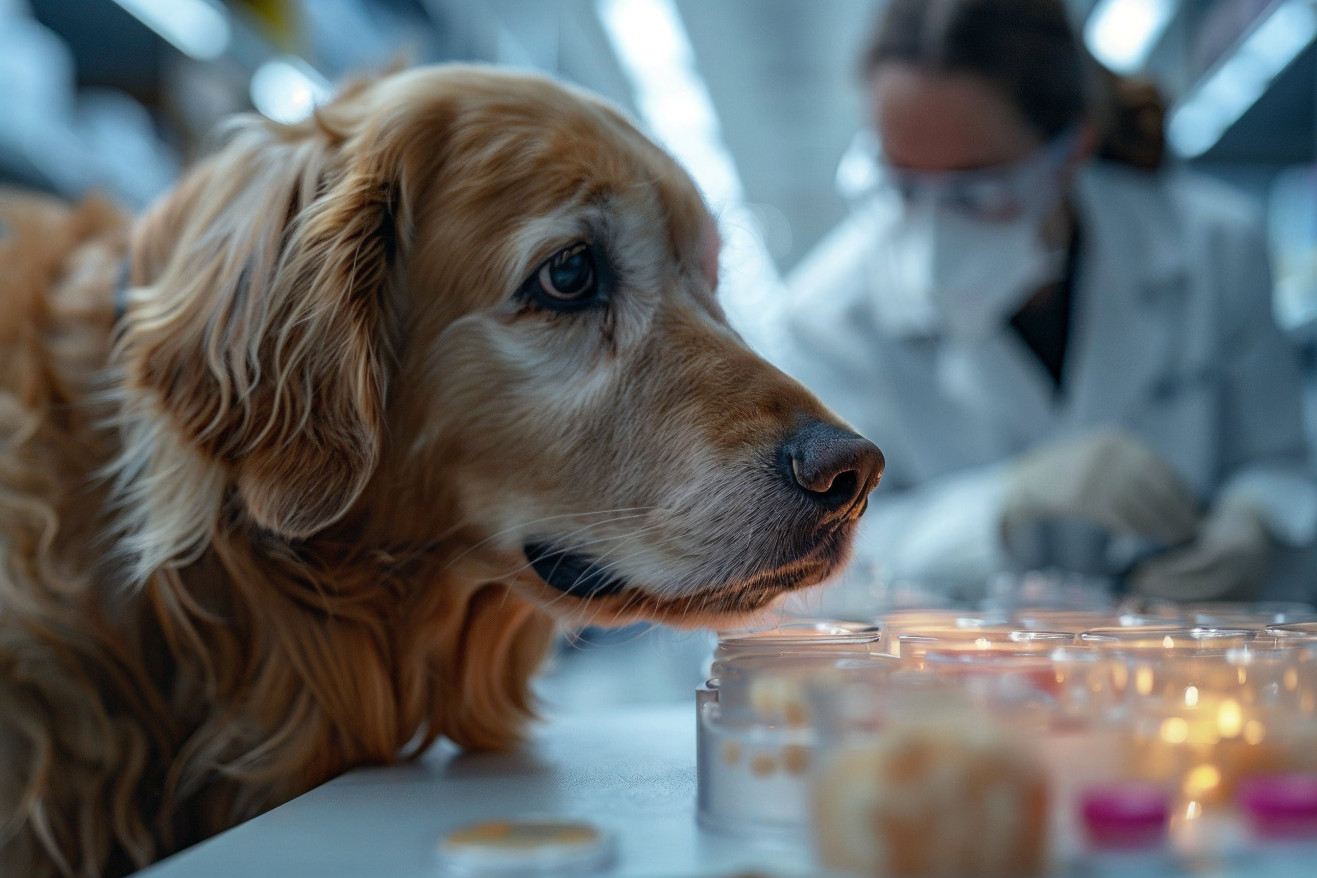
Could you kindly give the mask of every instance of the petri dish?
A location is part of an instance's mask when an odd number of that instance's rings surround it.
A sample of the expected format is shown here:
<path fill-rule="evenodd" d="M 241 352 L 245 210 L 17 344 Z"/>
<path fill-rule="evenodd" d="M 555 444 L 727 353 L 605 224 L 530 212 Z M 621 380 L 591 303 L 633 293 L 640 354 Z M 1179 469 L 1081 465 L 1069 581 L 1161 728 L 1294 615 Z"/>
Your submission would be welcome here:
<path fill-rule="evenodd" d="M 782 624 L 772 628 L 726 630 L 719 632 L 719 640 L 715 655 L 715 661 L 743 655 L 790 655 L 826 653 L 862 656 L 881 652 L 883 633 L 880 627 L 863 623 L 843 621 L 803 621 Z"/>
<path fill-rule="evenodd" d="M 447 833 L 438 843 L 437 856 L 441 874 L 474 878 L 510 878 L 589 875 L 611 867 L 615 857 L 615 842 L 611 834 L 588 822 L 552 817 L 531 816 L 526 818 L 486 821 L 465 826 Z"/>
<path fill-rule="evenodd" d="M 1079 635 L 1079 642 L 1100 650 L 1148 655 L 1159 654 L 1170 656 L 1223 652 L 1248 646 L 1256 639 L 1257 631 L 1250 629 L 1156 626 L 1093 628 Z"/>

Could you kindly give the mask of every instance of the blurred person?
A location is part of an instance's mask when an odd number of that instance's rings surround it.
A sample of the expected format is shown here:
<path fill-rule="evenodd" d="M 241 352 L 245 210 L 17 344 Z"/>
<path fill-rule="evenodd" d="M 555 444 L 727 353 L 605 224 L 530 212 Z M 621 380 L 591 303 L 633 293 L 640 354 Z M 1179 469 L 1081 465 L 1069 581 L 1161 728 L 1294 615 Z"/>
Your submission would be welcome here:
<path fill-rule="evenodd" d="M 1272 319 L 1269 260 L 1259 215 L 1243 195 L 1168 165 L 1164 155 L 1164 106 L 1154 86 L 1102 71 L 1081 46 L 1061 0 L 890 0 L 863 54 L 863 72 L 872 118 L 843 162 L 838 179 L 862 195 L 850 217 L 809 255 L 793 277 L 783 364 L 887 452 L 887 474 L 872 500 L 856 553 L 894 576 L 969 595 L 997 570 L 1052 567 L 1109 578 L 1148 596 L 1187 600 L 1314 596 L 1308 547 L 1317 529 L 1317 495 L 1307 463 L 1298 357 Z"/>

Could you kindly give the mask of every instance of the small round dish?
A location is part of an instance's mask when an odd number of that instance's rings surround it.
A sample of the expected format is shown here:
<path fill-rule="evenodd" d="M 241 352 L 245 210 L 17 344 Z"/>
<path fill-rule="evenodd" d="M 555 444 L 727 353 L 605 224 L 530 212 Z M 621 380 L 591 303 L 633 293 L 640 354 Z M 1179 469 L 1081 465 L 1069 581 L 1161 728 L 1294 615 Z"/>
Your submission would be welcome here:
<path fill-rule="evenodd" d="M 856 656 L 865 656 L 882 652 L 883 631 L 878 626 L 846 621 L 802 621 L 786 623 L 772 628 L 751 628 L 720 631 L 715 660 L 744 655 L 785 655 L 828 652 Z"/>
<path fill-rule="evenodd" d="M 547 816 L 535 816 L 509 820 L 492 820 L 465 826 L 447 833 L 438 843 L 437 858 L 442 875 L 481 878 L 562 878 L 592 874 L 608 868 L 615 859 L 615 841 L 611 834 L 590 823 Z"/>

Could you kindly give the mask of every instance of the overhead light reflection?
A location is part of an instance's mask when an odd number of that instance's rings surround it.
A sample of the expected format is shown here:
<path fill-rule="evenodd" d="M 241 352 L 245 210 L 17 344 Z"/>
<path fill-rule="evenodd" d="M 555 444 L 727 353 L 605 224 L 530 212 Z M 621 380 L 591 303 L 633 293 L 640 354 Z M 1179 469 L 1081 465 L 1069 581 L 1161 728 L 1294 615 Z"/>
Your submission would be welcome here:
<path fill-rule="evenodd" d="M 596 13 L 633 92 L 639 114 L 655 138 L 688 171 L 706 197 L 719 221 L 723 239 L 721 260 L 727 276 L 719 294 L 730 319 L 749 340 L 761 347 L 772 347 L 772 316 L 785 300 L 781 279 L 768 253 L 756 215 L 744 204 L 744 191 L 735 163 L 721 136 L 718 116 L 704 81 L 696 69 L 695 53 L 673 0 L 596 0 Z"/>
<path fill-rule="evenodd" d="M 1173 110 L 1168 125 L 1168 137 L 1173 148 L 1181 157 L 1191 158 L 1201 155 L 1214 146 L 1231 126 L 1261 97 L 1271 83 L 1317 36 L 1317 14 L 1310 0 L 1286 0 L 1274 7 L 1242 41 L 1234 53 L 1185 96 Z"/>
<path fill-rule="evenodd" d="M 227 10 L 210 0 L 115 0 L 116 3 L 182 52 L 198 60 L 212 60 L 222 55 L 229 46 L 231 31 Z"/>
<path fill-rule="evenodd" d="M 675 5 L 671 0 L 598 0 L 598 14 L 619 61 L 632 86 L 638 110 L 657 139 L 683 164 L 715 204 L 741 199 L 740 182 L 731 157 L 721 139 L 716 111 L 703 80 L 695 69 L 694 53 Z M 717 182 L 718 188 L 708 189 L 708 182 Z"/>
<path fill-rule="evenodd" d="M 257 110 L 274 121 L 286 124 L 295 123 L 308 117 L 315 107 L 327 101 L 332 92 L 330 85 L 320 74 L 300 59 L 293 57 L 286 57 L 266 62 L 253 73 L 250 85 L 250 97 Z"/>
<path fill-rule="evenodd" d="M 1096 59 L 1115 72 L 1125 74 L 1133 73 L 1142 68 L 1152 49 L 1165 31 L 1178 6 L 1178 0 L 1099 0 L 1087 19 L 1084 30 L 1085 42 Z"/>
<path fill-rule="evenodd" d="M 638 73 L 648 78 L 677 68 L 694 69 L 694 54 L 678 12 L 671 0 L 600 0 L 596 8 L 620 61 L 628 66 L 630 74 Z"/>

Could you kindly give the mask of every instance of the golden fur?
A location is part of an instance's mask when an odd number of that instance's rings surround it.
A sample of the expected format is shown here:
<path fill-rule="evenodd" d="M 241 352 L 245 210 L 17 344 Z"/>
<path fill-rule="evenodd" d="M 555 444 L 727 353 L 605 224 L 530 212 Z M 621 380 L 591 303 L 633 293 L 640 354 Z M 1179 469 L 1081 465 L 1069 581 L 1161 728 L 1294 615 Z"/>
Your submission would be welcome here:
<path fill-rule="evenodd" d="M 0 195 L 0 874 L 85 876 L 124 873 L 279 803 L 354 765 L 413 757 L 442 735 L 470 748 L 509 747 L 533 710 L 527 682 L 551 642 L 556 621 L 617 623 L 643 618 L 697 626 L 742 618 L 786 589 L 816 582 L 839 564 L 859 505 L 814 545 L 800 535 L 817 523 L 790 503 L 767 461 L 799 418 L 834 421 L 806 391 L 753 355 L 727 326 L 713 296 L 717 256 L 712 220 L 686 175 L 608 106 L 543 79 L 454 67 L 413 70 L 352 87 L 307 122 L 287 127 L 248 117 L 231 125 L 218 151 L 135 223 L 94 199 L 76 207 L 13 193 Z M 512 294 L 552 254 L 579 239 L 606 248 L 619 281 L 607 309 L 555 314 L 529 307 Z M 522 545 L 531 537 L 584 548 L 636 587 L 589 599 L 555 591 L 528 566 Z M 130 265 L 126 314 L 115 320 L 117 278 Z"/>

